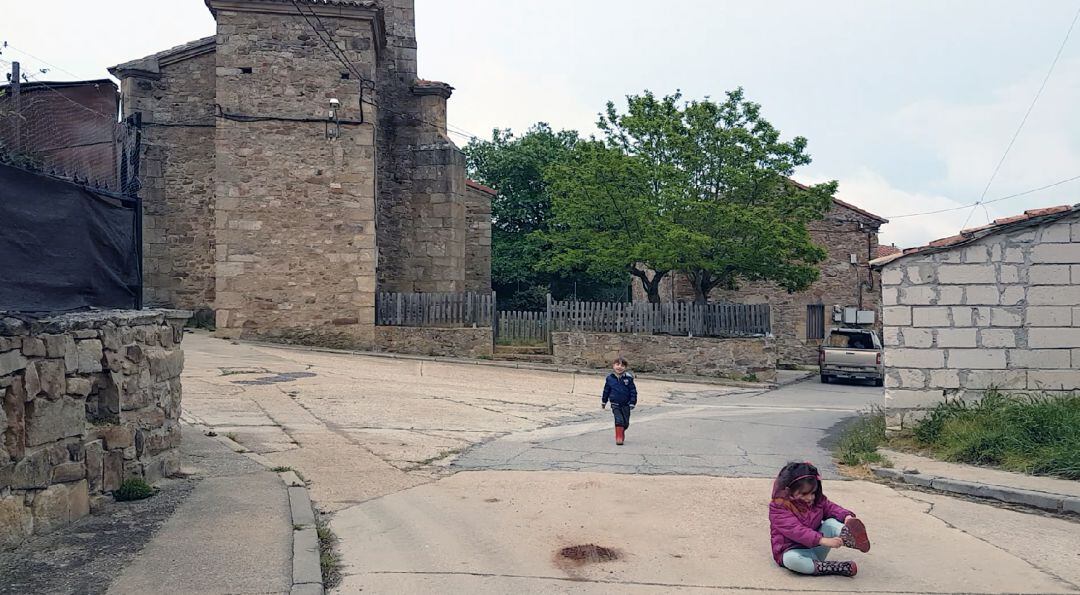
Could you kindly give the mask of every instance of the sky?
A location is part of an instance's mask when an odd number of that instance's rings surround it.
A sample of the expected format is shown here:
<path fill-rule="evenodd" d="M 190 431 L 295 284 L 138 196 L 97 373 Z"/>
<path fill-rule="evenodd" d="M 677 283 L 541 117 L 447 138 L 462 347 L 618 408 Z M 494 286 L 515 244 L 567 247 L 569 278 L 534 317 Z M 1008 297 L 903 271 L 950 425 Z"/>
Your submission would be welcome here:
<path fill-rule="evenodd" d="M 794 175 L 802 182 L 839 181 L 838 197 L 892 220 L 882 228 L 881 242 L 913 246 L 1028 209 L 1080 202 L 1080 180 L 979 207 L 915 217 L 900 216 L 957 207 L 977 202 L 1037 92 L 1080 6 L 1080 0 L 905 0 L 757 0 L 416 0 L 420 77 L 451 83 L 456 89 L 448 107 L 451 127 L 486 138 L 495 127 L 523 131 L 538 121 L 592 135 L 604 104 L 647 89 L 663 95 L 679 90 L 688 98 L 722 98 L 726 90 L 741 86 L 786 137 L 806 136 L 813 161 Z M 31 2 L 2 1 L 0 60 L 17 60 L 41 81 L 107 77 L 106 67 L 214 33 L 214 23 L 202 0 L 38 0 Z M 1080 28 L 1077 24 L 1041 96 L 984 197 L 991 200 L 1080 176 Z"/>

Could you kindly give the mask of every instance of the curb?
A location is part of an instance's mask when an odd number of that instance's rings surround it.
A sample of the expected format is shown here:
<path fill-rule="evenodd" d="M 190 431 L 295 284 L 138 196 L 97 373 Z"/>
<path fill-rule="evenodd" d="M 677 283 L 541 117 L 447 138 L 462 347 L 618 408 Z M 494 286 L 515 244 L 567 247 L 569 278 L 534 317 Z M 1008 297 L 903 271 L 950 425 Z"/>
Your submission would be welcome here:
<path fill-rule="evenodd" d="M 320 559 L 321 555 L 313 508 L 306 485 L 293 470 L 276 472 L 286 487 L 289 499 L 293 541 L 292 546 L 292 582 L 290 595 L 321 595 L 325 593 Z M 236 453 L 244 456 L 272 471 L 276 466 L 272 461 L 256 453 L 251 452 L 240 444 L 221 434 L 211 437 L 220 442 Z M 205 435 L 212 429 L 202 424 L 185 419 L 188 426 L 197 430 Z"/>
<path fill-rule="evenodd" d="M 905 483 L 942 492 L 959 494 L 989 499 L 1046 510 L 1057 513 L 1065 513 L 1080 514 L 1080 498 L 1071 496 L 996 485 L 979 483 L 914 473 L 905 473 L 895 469 L 872 467 L 872 471 L 877 477 L 901 483 Z"/>
<path fill-rule="evenodd" d="M 413 361 L 423 361 L 450 364 L 480 366 L 598 376 L 604 376 L 610 372 L 606 369 L 582 368 L 560 366 L 551 364 L 537 364 L 522 362 L 416 355 L 329 348 L 270 342 L 233 339 L 226 339 L 210 334 L 211 338 L 236 342 L 242 344 L 297 351 L 353 355 L 386 359 Z M 766 390 L 772 390 L 782 385 L 775 382 L 765 383 L 756 383 L 706 376 L 700 376 L 681 374 L 662 374 L 636 373 L 635 378 L 669 382 L 680 382 Z"/>

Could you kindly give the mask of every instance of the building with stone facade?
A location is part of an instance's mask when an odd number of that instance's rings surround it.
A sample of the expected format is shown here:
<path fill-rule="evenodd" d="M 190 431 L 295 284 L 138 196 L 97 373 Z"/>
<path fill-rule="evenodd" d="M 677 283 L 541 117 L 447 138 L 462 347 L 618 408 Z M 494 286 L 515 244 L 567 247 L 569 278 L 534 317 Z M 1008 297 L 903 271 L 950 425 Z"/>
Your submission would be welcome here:
<path fill-rule="evenodd" d="M 888 220 L 835 198 L 824 218 L 808 226 L 811 237 L 816 244 L 827 249 L 827 258 L 820 266 L 820 278 L 804 291 L 791 293 L 772 283 L 758 282 L 744 283 L 736 292 L 716 288 L 710 294 L 709 301 L 725 303 L 769 303 L 778 364 L 816 364 L 818 349 L 832 321 L 833 306 L 877 312 L 880 302 L 879 279 L 869 266 L 869 262 L 878 256 L 878 231 Z M 661 281 L 660 296 L 662 301 L 692 301 L 695 296 L 692 284 L 684 273 L 677 272 L 668 275 Z M 634 301 L 644 301 L 648 299 L 639 283 L 634 282 Z"/>
<path fill-rule="evenodd" d="M 144 212 L 146 303 L 214 313 L 218 330 L 223 334 L 362 348 L 373 344 L 375 291 L 450 292 L 490 288 L 490 189 L 466 182 L 464 156 L 446 134 L 446 109 L 451 86 L 417 78 L 413 0 L 205 0 L 216 21 L 216 35 L 110 68 L 120 80 L 124 114 L 140 112 L 144 122 L 142 177 Z"/>
<path fill-rule="evenodd" d="M 1011 217 L 875 261 L 873 266 L 881 270 L 888 417 L 891 428 L 899 428 L 905 420 L 951 397 L 976 397 L 991 388 L 1012 392 L 1080 391 L 1080 205 L 1026 211 L 1023 215 Z"/>

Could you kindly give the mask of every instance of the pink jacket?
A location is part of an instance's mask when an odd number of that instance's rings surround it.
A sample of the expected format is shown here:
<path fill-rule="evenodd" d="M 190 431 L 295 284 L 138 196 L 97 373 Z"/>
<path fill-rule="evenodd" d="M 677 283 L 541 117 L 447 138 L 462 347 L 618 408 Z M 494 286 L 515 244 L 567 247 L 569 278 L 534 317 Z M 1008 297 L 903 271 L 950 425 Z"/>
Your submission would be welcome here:
<path fill-rule="evenodd" d="M 855 516 L 852 512 L 828 500 L 820 490 L 813 505 L 808 505 L 801 501 L 791 499 L 786 486 L 779 486 L 779 477 L 773 486 L 773 496 L 769 506 L 769 512 L 772 553 L 777 564 L 782 564 L 783 553 L 792 548 L 812 548 L 819 545 L 822 535 L 817 529 L 825 519 L 831 518 L 843 522 L 847 516 Z"/>

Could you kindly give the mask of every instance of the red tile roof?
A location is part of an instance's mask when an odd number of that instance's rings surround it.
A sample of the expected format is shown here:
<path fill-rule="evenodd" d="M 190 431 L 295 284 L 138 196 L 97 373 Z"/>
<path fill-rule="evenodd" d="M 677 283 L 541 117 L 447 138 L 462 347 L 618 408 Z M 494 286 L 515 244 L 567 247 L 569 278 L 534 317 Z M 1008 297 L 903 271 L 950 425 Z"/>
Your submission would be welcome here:
<path fill-rule="evenodd" d="M 498 192 L 494 189 L 485 185 L 479 183 L 470 179 L 466 179 L 466 183 L 467 187 L 474 189 L 492 196 L 497 196 Z"/>
<path fill-rule="evenodd" d="M 1019 226 L 1036 225 L 1046 221 L 1056 220 L 1064 214 L 1075 212 L 1080 213 L 1080 204 L 1071 206 L 1067 205 L 1028 210 L 1020 215 L 1000 218 L 987 225 L 961 230 L 959 234 L 931 241 L 925 246 L 904 249 L 903 251 L 880 257 L 870 263 L 874 266 L 882 266 L 905 256 L 928 251 L 935 251 L 969 243 L 987 236 L 1004 232 Z"/>
<path fill-rule="evenodd" d="M 902 252 L 902 250 L 894 245 L 879 245 L 877 246 L 875 258 L 881 258 Z"/>

